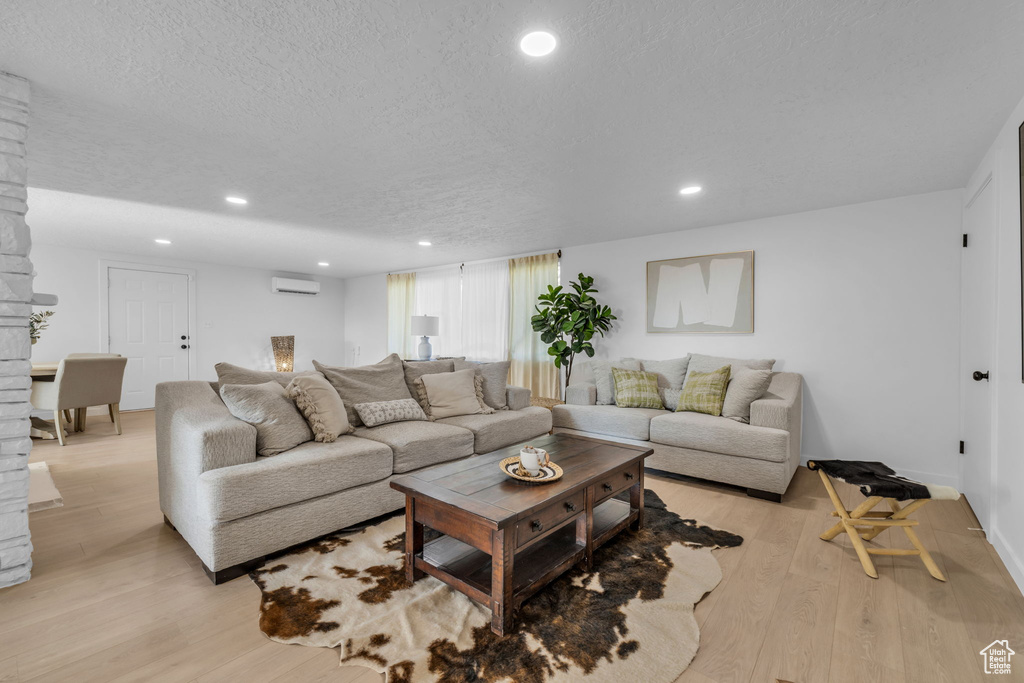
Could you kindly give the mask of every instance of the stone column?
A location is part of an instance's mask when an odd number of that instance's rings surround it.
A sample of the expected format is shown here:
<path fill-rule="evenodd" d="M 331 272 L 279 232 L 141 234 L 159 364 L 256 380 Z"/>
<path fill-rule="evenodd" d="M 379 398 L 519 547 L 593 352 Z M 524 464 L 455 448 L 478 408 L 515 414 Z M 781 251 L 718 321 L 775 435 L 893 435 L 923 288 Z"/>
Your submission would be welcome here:
<path fill-rule="evenodd" d="M 27 80 L 0 72 L 0 588 L 29 580 L 31 567 L 31 547 L 27 510 L 29 483 L 28 458 L 30 448 L 30 344 L 28 322 L 31 311 L 33 268 L 29 259 L 30 233 L 25 221 L 27 172 L 26 155 L 30 92 Z"/>

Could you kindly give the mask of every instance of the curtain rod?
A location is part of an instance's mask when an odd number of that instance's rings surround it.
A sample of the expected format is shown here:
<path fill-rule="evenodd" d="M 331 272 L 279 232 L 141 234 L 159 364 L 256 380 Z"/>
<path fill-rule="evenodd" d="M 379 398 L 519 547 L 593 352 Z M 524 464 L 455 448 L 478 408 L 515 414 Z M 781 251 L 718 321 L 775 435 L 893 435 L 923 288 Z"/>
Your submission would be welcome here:
<path fill-rule="evenodd" d="M 540 255 L 551 253 L 551 251 L 545 250 L 544 251 L 534 252 L 490 259 L 484 259 L 467 262 L 471 265 L 494 262 Z M 418 272 L 427 272 L 456 266 L 449 264 L 418 269 L 411 269 L 399 271 L 388 271 L 386 275 L 411 273 Z M 562 256 L 562 250 L 559 249 L 555 252 L 559 260 Z M 466 262 L 458 264 L 458 268 L 465 268 Z"/>

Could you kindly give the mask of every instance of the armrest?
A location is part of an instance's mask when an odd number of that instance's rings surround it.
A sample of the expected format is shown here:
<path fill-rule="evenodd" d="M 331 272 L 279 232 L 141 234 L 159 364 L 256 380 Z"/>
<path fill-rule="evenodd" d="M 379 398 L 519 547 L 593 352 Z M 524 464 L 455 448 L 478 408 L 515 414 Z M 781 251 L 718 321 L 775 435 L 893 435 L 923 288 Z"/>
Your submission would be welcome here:
<path fill-rule="evenodd" d="M 579 405 L 596 405 L 597 397 L 597 389 L 595 384 L 585 383 L 571 384 L 566 388 L 565 399 L 566 404 Z"/>
<path fill-rule="evenodd" d="M 507 385 L 506 390 L 506 395 L 507 405 L 509 410 L 519 410 L 527 408 L 531 405 L 531 391 L 525 388 Z"/>
<path fill-rule="evenodd" d="M 790 432 L 792 440 L 799 444 L 801 428 L 802 410 L 802 378 L 800 374 L 779 372 L 773 374 L 769 387 L 765 395 L 751 404 L 750 425 L 780 429 Z"/>
<path fill-rule="evenodd" d="M 210 384 L 205 382 L 167 382 L 158 384 L 156 390 L 156 411 L 157 457 L 162 475 L 165 468 L 190 470 L 196 476 L 208 470 L 256 461 L 256 431 L 254 427 L 232 416 Z"/>

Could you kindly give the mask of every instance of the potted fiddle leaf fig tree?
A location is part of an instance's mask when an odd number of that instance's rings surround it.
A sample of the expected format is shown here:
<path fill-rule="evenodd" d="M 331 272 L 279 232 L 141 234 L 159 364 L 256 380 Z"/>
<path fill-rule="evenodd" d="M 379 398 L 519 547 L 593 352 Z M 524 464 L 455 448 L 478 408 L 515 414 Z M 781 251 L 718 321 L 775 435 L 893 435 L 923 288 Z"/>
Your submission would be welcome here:
<path fill-rule="evenodd" d="M 592 295 L 599 291 L 593 287 L 594 279 L 580 272 L 577 281 L 570 282 L 570 291 L 563 290 L 562 286 L 548 286 L 548 291 L 538 296 L 537 312 L 531 319 L 533 331 L 540 333 L 542 341 L 549 345 L 548 352 L 557 368 L 564 371 L 565 387 L 569 383 L 576 355 L 581 353 L 593 358 L 595 350 L 591 342 L 596 334 L 602 336 L 611 329 L 612 321 L 616 320 L 609 306 L 601 305 Z"/>

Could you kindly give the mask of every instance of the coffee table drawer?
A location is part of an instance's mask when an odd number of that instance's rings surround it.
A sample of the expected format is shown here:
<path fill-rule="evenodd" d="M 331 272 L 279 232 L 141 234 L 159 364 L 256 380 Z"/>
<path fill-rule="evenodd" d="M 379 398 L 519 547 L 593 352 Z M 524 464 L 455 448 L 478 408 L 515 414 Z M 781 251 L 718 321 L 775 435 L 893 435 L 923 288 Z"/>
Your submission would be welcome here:
<path fill-rule="evenodd" d="M 585 491 L 581 490 L 569 497 L 539 510 L 517 522 L 517 547 L 521 547 L 533 539 L 543 535 L 548 531 L 567 519 L 583 512 L 585 505 Z"/>
<path fill-rule="evenodd" d="M 597 482 L 594 486 L 595 492 L 594 497 L 595 505 L 638 483 L 639 479 L 640 464 L 638 463 L 612 473 Z"/>

